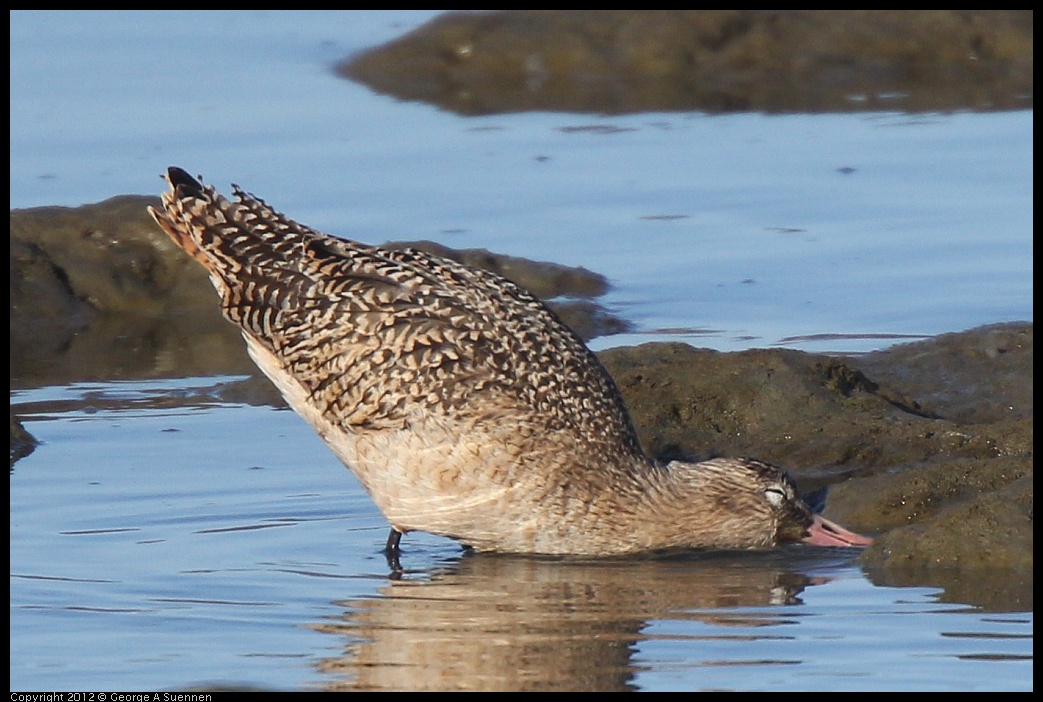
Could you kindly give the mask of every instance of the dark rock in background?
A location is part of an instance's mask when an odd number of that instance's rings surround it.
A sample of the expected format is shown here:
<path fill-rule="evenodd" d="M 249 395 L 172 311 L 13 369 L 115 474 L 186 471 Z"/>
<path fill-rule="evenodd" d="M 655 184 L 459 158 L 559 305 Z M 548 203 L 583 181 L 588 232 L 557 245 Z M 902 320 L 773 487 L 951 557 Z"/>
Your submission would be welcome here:
<path fill-rule="evenodd" d="M 459 114 L 472 115 L 535 110 L 612 114 L 649 111 L 762 112 L 842 112 L 888 110 L 921 111 L 1032 109 L 1033 99 L 1033 11 L 961 10 L 672 10 L 529 10 L 444 14 L 405 36 L 344 60 L 337 72 L 374 90 L 400 99 L 422 101 Z"/>

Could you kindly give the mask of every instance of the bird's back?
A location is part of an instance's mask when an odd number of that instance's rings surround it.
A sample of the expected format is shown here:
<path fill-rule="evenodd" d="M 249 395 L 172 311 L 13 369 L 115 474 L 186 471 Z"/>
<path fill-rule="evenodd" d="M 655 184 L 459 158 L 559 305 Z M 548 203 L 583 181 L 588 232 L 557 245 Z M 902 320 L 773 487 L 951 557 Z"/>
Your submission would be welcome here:
<path fill-rule="evenodd" d="M 615 384 L 583 342 L 537 299 L 505 278 L 415 249 L 389 250 L 334 238 L 295 223 L 236 187 L 232 202 L 179 169 L 169 169 L 170 192 L 163 195 L 163 209 L 151 213 L 171 238 L 208 269 L 227 318 L 241 328 L 252 357 L 288 400 L 356 474 L 396 529 L 420 529 L 456 537 L 475 546 L 495 548 L 504 520 L 516 520 L 523 541 L 558 518 L 579 513 L 594 523 L 606 517 L 597 506 L 580 502 L 602 501 L 606 511 L 642 489 L 643 471 L 655 469 L 643 455 Z"/>

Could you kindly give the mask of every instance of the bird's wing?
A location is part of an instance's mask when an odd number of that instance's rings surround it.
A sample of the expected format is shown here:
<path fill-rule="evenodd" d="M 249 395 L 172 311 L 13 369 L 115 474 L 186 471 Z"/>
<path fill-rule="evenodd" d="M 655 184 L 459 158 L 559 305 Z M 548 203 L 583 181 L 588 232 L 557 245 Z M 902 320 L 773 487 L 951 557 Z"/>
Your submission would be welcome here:
<path fill-rule="evenodd" d="M 340 419 L 344 427 L 403 428 L 417 412 L 447 415 L 479 413 L 492 419 L 503 412 L 527 412 L 539 418 L 546 430 L 569 433 L 592 446 L 600 444 L 616 452 L 640 455 L 637 439 L 615 384 L 584 343 L 535 297 L 498 275 L 414 249 L 390 250 L 339 239 L 303 227 L 236 187 L 234 202 L 173 167 L 167 177 L 173 189 L 163 195 L 163 209 L 150 212 L 174 241 L 207 268 L 220 295 L 225 316 L 240 327 L 248 341 L 268 351 L 282 369 L 302 385 L 315 410 Z"/>

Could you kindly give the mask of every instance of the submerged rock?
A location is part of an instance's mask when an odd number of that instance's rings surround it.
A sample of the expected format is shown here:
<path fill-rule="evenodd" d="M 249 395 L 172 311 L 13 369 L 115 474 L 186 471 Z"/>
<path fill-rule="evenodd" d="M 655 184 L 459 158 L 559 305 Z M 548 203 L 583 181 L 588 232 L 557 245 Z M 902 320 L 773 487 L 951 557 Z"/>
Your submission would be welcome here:
<path fill-rule="evenodd" d="M 398 39 L 345 60 L 337 72 L 374 90 L 400 99 L 424 101 L 456 113 L 471 115 L 535 110 L 604 113 L 655 111 L 700 111 L 712 113 L 743 111 L 784 112 L 905 110 L 909 111 L 1031 109 L 1033 88 L 1033 15 L 1031 11 L 958 10 L 636 10 L 534 10 L 447 13 Z"/>

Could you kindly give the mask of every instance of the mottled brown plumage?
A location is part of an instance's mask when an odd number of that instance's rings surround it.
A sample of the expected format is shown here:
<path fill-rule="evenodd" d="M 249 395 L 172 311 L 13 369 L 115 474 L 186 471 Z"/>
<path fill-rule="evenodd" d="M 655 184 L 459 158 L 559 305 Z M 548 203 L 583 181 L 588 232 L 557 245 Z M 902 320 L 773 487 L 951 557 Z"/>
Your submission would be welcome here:
<path fill-rule="evenodd" d="M 170 168 L 162 209 L 149 212 L 172 239 L 208 270 L 226 317 L 240 327 L 253 360 L 358 478 L 394 527 L 388 547 L 397 547 L 398 534 L 418 529 L 451 537 L 477 549 L 518 553 L 605 556 L 664 549 L 766 547 L 797 540 L 836 545 L 862 545 L 869 541 L 811 514 L 782 470 L 756 460 L 728 459 L 662 465 L 644 456 L 619 393 L 598 360 L 574 334 L 536 298 L 502 277 L 414 249 L 392 250 L 336 239 L 295 223 L 235 186 L 233 202 L 176 168 Z"/>

